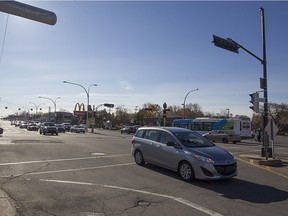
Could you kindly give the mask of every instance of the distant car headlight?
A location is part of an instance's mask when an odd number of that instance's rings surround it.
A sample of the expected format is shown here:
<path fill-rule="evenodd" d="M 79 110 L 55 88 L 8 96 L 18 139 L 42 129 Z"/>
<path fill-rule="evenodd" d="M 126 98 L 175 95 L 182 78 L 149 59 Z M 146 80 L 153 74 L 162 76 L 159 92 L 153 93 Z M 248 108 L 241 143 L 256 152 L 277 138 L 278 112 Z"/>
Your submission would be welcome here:
<path fill-rule="evenodd" d="M 203 162 L 207 163 L 211 163 L 211 164 L 215 163 L 214 160 L 213 160 L 210 158 L 198 155 L 194 155 L 194 159 L 195 158 L 200 161 Z"/>

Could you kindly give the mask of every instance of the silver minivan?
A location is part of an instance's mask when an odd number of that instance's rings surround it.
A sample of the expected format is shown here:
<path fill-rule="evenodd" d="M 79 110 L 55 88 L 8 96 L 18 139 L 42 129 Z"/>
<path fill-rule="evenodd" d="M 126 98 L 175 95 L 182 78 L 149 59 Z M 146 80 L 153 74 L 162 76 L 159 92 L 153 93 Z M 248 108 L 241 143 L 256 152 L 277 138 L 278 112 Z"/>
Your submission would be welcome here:
<path fill-rule="evenodd" d="M 135 160 L 136 164 L 143 166 L 146 162 L 178 172 L 183 179 L 189 181 L 195 179 L 206 179 L 210 180 L 231 178 L 237 175 L 237 162 L 232 154 L 224 149 L 217 146 L 198 133 L 185 128 L 171 127 L 140 127 L 133 137 L 131 153 Z"/>

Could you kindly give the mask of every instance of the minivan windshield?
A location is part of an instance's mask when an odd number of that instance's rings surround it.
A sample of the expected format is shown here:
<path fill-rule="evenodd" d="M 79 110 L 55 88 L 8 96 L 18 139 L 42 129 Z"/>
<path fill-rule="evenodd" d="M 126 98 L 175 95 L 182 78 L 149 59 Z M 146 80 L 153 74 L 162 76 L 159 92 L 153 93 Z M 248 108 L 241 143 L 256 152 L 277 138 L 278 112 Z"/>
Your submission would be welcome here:
<path fill-rule="evenodd" d="M 215 146 L 214 144 L 210 142 L 206 139 L 202 137 L 203 136 L 197 133 L 191 132 L 175 132 L 173 133 L 182 144 L 186 147 L 190 147 L 194 148 L 199 147 L 211 147 Z"/>

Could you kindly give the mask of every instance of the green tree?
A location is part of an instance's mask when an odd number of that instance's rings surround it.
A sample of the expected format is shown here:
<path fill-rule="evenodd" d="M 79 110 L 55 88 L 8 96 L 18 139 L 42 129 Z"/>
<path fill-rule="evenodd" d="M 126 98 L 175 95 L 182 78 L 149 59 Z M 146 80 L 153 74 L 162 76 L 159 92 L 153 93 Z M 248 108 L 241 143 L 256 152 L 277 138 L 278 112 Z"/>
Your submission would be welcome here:
<path fill-rule="evenodd" d="M 280 132 L 287 132 L 288 130 L 288 104 L 284 103 L 279 104 L 275 103 L 269 103 L 268 108 L 269 115 L 274 121 L 278 127 Z"/>
<path fill-rule="evenodd" d="M 284 103 L 279 104 L 275 103 L 269 103 L 268 106 L 268 110 L 269 118 L 273 119 L 277 126 L 278 126 L 280 134 L 281 133 L 288 132 L 288 104 Z M 260 114 L 253 114 L 252 119 L 252 129 L 262 128 L 262 115 Z"/>

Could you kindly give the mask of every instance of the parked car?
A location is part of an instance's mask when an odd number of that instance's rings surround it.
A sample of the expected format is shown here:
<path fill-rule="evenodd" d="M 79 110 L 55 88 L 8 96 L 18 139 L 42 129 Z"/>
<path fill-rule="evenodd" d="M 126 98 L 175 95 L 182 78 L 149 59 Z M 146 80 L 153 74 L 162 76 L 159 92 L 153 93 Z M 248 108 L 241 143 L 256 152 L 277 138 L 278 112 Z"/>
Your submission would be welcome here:
<path fill-rule="evenodd" d="M 132 129 L 131 126 L 124 126 L 124 127 L 120 129 L 120 133 L 122 134 L 125 133 L 129 134 L 132 133 Z"/>
<path fill-rule="evenodd" d="M 19 128 L 23 129 L 27 129 L 28 125 L 26 122 L 22 122 L 19 127 Z"/>
<path fill-rule="evenodd" d="M 83 133 L 87 132 L 86 131 L 85 128 L 79 125 L 74 125 L 70 128 L 70 132 Z"/>
<path fill-rule="evenodd" d="M 60 124 L 56 124 L 56 126 L 58 130 L 59 133 L 65 133 L 65 129 L 64 125 Z"/>
<path fill-rule="evenodd" d="M 135 160 L 136 164 L 143 166 L 146 162 L 165 168 L 178 172 L 184 180 L 203 179 L 213 180 L 231 178 L 237 175 L 237 163 L 233 155 L 224 149 L 217 146 L 198 133 L 185 128 L 173 127 L 140 127 L 132 139 L 132 146 L 131 153 Z"/>
<path fill-rule="evenodd" d="M 41 124 L 39 131 L 39 133 L 45 135 L 47 133 L 49 133 L 53 135 L 56 134 L 54 135 L 58 135 L 58 130 L 54 123 L 52 122 L 45 122 Z"/>
<path fill-rule="evenodd" d="M 88 131 L 88 125 L 86 124 L 80 124 L 79 126 L 83 127 L 84 128 L 87 133 Z"/>
<path fill-rule="evenodd" d="M 0 134 L 3 134 L 4 130 L 3 128 L 0 128 Z"/>
<path fill-rule="evenodd" d="M 230 142 L 234 143 L 241 142 L 241 138 L 240 135 L 234 134 L 232 130 L 231 132 L 226 131 L 226 132 L 222 130 L 214 130 L 208 133 L 203 134 L 204 137 L 211 141 L 216 142 L 221 142 L 226 143 Z"/>
<path fill-rule="evenodd" d="M 37 131 L 37 124 L 35 123 L 29 123 L 27 127 L 27 130 L 30 131 Z"/>
<path fill-rule="evenodd" d="M 70 131 L 70 129 L 72 125 L 69 123 L 62 123 L 63 127 L 64 125 L 65 131 Z"/>
<path fill-rule="evenodd" d="M 136 125 L 132 126 L 124 126 L 124 127 L 120 129 L 120 133 L 122 134 L 123 133 L 131 134 L 129 133 L 136 133 L 136 132 L 140 126 Z"/>

